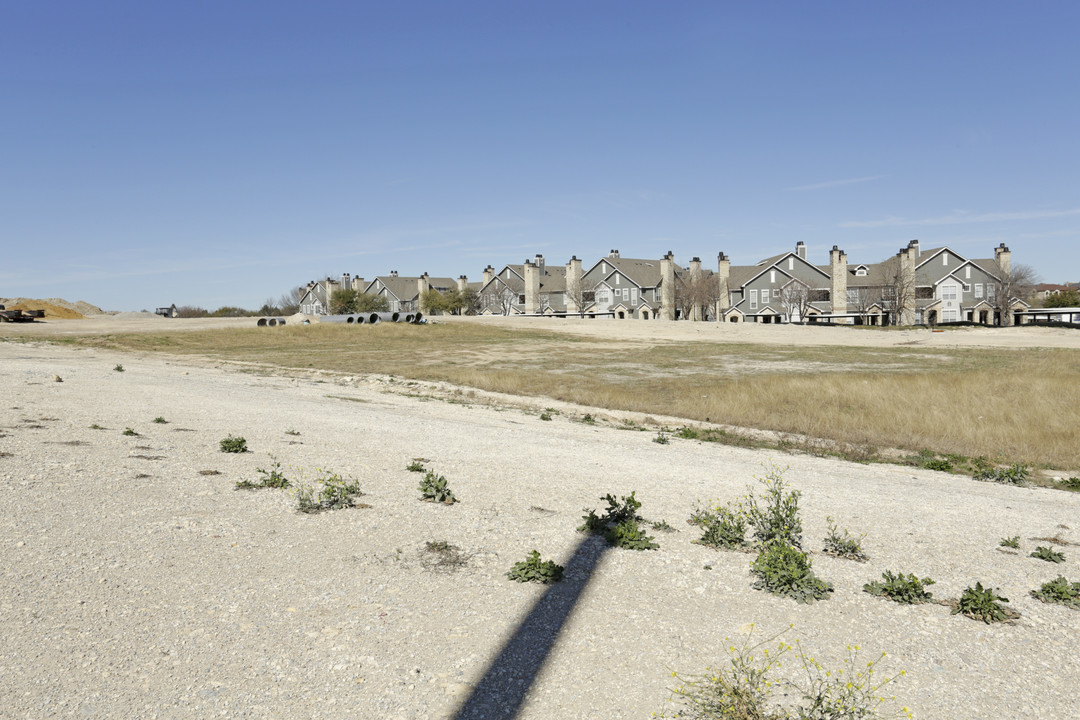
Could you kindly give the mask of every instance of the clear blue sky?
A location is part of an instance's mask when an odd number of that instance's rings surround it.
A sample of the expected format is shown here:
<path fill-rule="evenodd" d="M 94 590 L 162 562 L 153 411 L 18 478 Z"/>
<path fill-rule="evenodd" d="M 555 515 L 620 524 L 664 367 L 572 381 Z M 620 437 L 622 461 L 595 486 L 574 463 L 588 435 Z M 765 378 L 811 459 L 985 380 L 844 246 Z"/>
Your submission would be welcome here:
<path fill-rule="evenodd" d="M 1001 241 L 1049 282 L 1080 279 L 1080 2 L 1040 2 L 488 2 L 9 2 L 0 6 L 0 296 L 63 297 L 122 311 L 175 304 L 259 306 L 265 299 L 328 273 L 479 276 L 482 269 L 540 254 L 562 264 L 574 253 L 589 262 L 617 247 L 624 256 L 658 257 L 670 248 L 683 263 L 695 254 L 712 264 L 720 250 L 742 265 L 806 243 L 812 260 L 823 264 L 833 243 L 848 251 L 850 261 L 880 261 L 914 237 L 926 248 L 945 244 L 970 257 L 988 257 Z"/>

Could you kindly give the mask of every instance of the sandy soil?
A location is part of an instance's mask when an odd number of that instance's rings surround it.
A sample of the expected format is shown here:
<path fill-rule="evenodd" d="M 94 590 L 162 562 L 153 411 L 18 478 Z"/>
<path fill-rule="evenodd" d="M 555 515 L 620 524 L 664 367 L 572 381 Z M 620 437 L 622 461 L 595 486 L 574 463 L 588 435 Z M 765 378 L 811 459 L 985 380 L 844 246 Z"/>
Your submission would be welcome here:
<path fill-rule="evenodd" d="M 926 329 L 896 330 L 875 330 L 850 327 L 820 327 L 747 323 L 732 324 L 653 321 L 486 317 L 436 317 L 431 321 L 479 323 L 503 327 L 540 328 L 606 339 L 619 338 L 647 342 L 712 341 L 745 343 L 893 347 L 1029 347 L 1080 348 L 1080 331 L 1058 328 L 1026 327 L 1002 328 L 960 328 L 936 332 Z M 51 319 L 45 322 L 17 324 L 0 324 L 0 337 L 175 331 L 249 327 L 255 326 L 257 318 L 218 318 L 168 319 L 160 317 L 123 317 L 103 315 L 80 320 Z M 305 316 L 296 315 L 286 319 L 289 325 L 299 325 Z"/>
<path fill-rule="evenodd" d="M 762 635 L 781 631 L 834 669 L 850 644 L 861 644 L 866 660 L 888 651 L 882 672 L 907 672 L 890 690 L 920 718 L 1077 718 L 1079 612 L 1038 602 L 1027 592 L 1060 575 L 1080 580 L 1080 546 L 1060 544 L 1067 561 L 1057 566 L 1027 556 L 1046 537 L 1080 541 L 1080 494 L 1000 486 L 935 472 L 797 456 L 774 456 L 800 492 L 807 548 L 820 551 L 827 516 L 865 537 L 866 565 L 814 554 L 815 570 L 836 587 L 831 599 L 804 606 L 751 589 L 750 555 L 717 552 L 692 544 L 698 533 L 684 522 L 700 499 L 740 497 L 771 456 L 757 451 L 672 439 L 668 446 L 652 442 L 653 434 L 577 422 L 584 409 L 560 404 L 551 422 L 519 410 L 429 400 L 427 386 L 374 377 L 271 377 L 167 359 L 25 343 L 0 343 L 0 487 L 5 497 L 0 522 L 0 716 L 16 718 L 346 718 L 642 718 L 663 707 L 673 669 L 692 673 L 725 661 L 728 643 L 754 623 Z M 932 576 L 938 598 L 954 598 L 977 581 L 1000 590 L 1022 617 L 1013 624 L 987 625 L 951 614 L 941 605 L 902 607 L 860 592 L 886 569 Z M 576 533 L 583 507 L 599 507 L 601 494 L 633 491 L 648 519 L 669 521 L 679 532 L 655 532 L 659 551 L 608 550 Z M 288 491 L 232 489 L 268 465 L 273 454 L 290 478 L 313 480 L 321 467 L 359 479 L 368 508 L 302 516 Z M 551 588 L 508 581 L 504 573 L 533 548 L 567 566 L 567 580 Z M 415 457 L 447 477 L 461 503 L 442 507 L 418 501 L 417 476 L 404 468 Z M 465 567 L 446 573 L 428 567 L 425 542 L 447 540 L 469 556 Z M 219 453 L 218 441 L 229 434 L 245 436 L 252 453 Z M 1022 536 L 1018 554 L 998 549 L 1005 535 Z"/>

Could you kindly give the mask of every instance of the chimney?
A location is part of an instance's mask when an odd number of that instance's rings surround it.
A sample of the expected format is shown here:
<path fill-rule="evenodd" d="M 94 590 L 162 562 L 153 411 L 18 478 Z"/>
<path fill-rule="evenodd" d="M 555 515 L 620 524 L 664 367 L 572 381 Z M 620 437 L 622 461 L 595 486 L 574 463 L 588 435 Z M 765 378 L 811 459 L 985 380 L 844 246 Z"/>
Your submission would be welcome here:
<path fill-rule="evenodd" d="M 700 258 L 695 256 L 691 260 L 689 264 L 689 270 L 690 280 L 694 288 L 697 288 L 701 278 L 701 262 Z M 695 302 L 691 309 L 690 316 L 690 320 L 697 321 L 703 320 L 702 306 Z"/>
<path fill-rule="evenodd" d="M 835 245 L 830 252 L 831 298 L 832 314 L 847 314 L 847 255 Z"/>
<path fill-rule="evenodd" d="M 671 321 L 675 321 L 675 299 L 674 295 L 675 281 L 673 253 L 669 250 L 667 254 L 661 259 L 661 319 Z"/>
<path fill-rule="evenodd" d="M 1008 247 L 1002 242 L 998 247 L 994 248 L 995 260 L 1004 274 L 1009 274 L 1011 271 L 1011 253 Z"/>
<path fill-rule="evenodd" d="M 566 265 L 566 306 L 567 314 L 579 314 L 583 309 L 584 301 L 581 306 L 578 305 L 578 300 L 581 296 L 583 288 L 581 287 L 582 279 L 582 261 L 574 255 Z"/>
<path fill-rule="evenodd" d="M 525 298 L 524 307 L 524 311 L 526 315 L 531 315 L 535 314 L 539 311 L 540 277 L 539 266 L 527 260 L 523 264 L 524 286 L 524 294 Z"/>
<path fill-rule="evenodd" d="M 427 272 L 424 272 L 417 280 L 418 301 L 424 293 L 430 289 L 429 284 L 429 276 Z"/>
<path fill-rule="evenodd" d="M 612 249 L 609 254 L 610 259 L 611 258 L 616 259 L 620 258 L 620 253 L 618 249 Z"/>
<path fill-rule="evenodd" d="M 390 277 L 397 278 L 398 276 L 398 271 L 394 270 L 393 269 L 390 273 Z"/>
<path fill-rule="evenodd" d="M 722 251 L 718 255 L 718 273 L 719 295 L 717 305 L 717 320 L 722 322 L 722 314 L 730 308 L 730 290 L 729 286 L 730 270 L 730 259 Z"/>
<path fill-rule="evenodd" d="M 541 277 L 545 274 L 545 262 L 544 258 L 542 254 L 536 254 L 533 263 L 538 267 L 539 273 Z"/>
<path fill-rule="evenodd" d="M 494 279 L 494 270 L 490 264 L 486 266 L 482 272 L 482 281 L 484 285 L 490 282 Z"/>
<path fill-rule="evenodd" d="M 806 247 L 803 241 L 798 241 L 796 244 L 796 248 L 795 252 L 798 257 L 804 260 L 806 259 Z"/>
<path fill-rule="evenodd" d="M 358 292 L 362 293 L 365 289 L 366 285 L 364 278 L 358 276 L 354 276 L 353 281 L 353 288 Z"/>
<path fill-rule="evenodd" d="M 908 247 L 909 251 L 911 251 L 912 259 L 918 260 L 921 254 L 920 243 L 918 239 L 914 239 L 909 242 Z"/>
<path fill-rule="evenodd" d="M 458 277 L 457 282 L 457 288 L 459 292 L 464 292 L 468 287 L 468 281 L 467 276 L 463 274 Z"/>

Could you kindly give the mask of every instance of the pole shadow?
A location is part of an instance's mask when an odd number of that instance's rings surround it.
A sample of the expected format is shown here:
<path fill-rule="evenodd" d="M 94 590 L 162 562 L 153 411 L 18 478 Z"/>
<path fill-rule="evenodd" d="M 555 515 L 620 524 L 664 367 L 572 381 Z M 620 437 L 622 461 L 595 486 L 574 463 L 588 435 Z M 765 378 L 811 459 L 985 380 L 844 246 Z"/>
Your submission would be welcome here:
<path fill-rule="evenodd" d="M 482 678 L 454 716 L 453 720 L 510 720 L 516 717 L 530 689 L 554 646 L 563 627 L 588 584 L 597 565 L 609 546 L 601 537 L 586 536 L 578 545 L 565 567 L 563 580 L 550 586 L 538 600 L 489 666 Z"/>

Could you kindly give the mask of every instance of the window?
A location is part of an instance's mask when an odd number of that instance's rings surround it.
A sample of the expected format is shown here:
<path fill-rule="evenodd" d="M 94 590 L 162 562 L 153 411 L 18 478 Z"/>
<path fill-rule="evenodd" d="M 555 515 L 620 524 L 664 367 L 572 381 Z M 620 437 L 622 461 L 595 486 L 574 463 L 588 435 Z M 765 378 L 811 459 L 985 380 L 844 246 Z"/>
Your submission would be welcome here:
<path fill-rule="evenodd" d="M 942 322 L 955 322 L 959 319 L 958 315 L 958 311 L 954 309 L 944 309 L 942 312 Z"/>
<path fill-rule="evenodd" d="M 629 298 L 629 288 L 622 288 L 622 291 L 621 296 L 623 300 L 628 300 Z"/>
<path fill-rule="evenodd" d="M 778 299 L 780 296 L 780 289 L 775 287 L 772 291 L 772 295 L 773 299 Z"/>
<path fill-rule="evenodd" d="M 852 304 L 858 304 L 859 300 L 859 289 L 848 289 L 846 292 L 846 299 L 847 303 Z"/>
<path fill-rule="evenodd" d="M 867 276 L 867 268 L 863 266 L 860 266 L 856 269 L 855 274 L 857 276 Z"/>
<path fill-rule="evenodd" d="M 758 300 L 758 291 L 752 288 L 749 292 L 749 301 L 751 309 L 756 309 Z"/>
<path fill-rule="evenodd" d="M 948 257 L 947 253 L 943 253 L 942 256 L 943 262 L 943 266 L 947 266 L 948 264 Z"/>
<path fill-rule="evenodd" d="M 983 284 L 978 283 L 974 285 L 974 296 L 977 300 L 983 298 Z"/>
<path fill-rule="evenodd" d="M 965 279 L 970 279 L 971 277 L 971 267 L 969 266 L 965 268 Z"/>
<path fill-rule="evenodd" d="M 957 300 L 956 289 L 956 285 L 952 284 L 941 285 L 941 298 L 944 300 Z"/>
<path fill-rule="evenodd" d="M 972 288 L 970 284 L 966 283 L 962 285 L 963 289 L 963 293 L 970 293 Z"/>
<path fill-rule="evenodd" d="M 770 283 L 771 283 L 775 284 L 776 280 L 776 271 L 774 270 L 770 270 Z"/>
<path fill-rule="evenodd" d="M 620 286 L 621 282 L 621 277 L 619 274 L 615 274 L 615 284 Z"/>
<path fill-rule="evenodd" d="M 596 291 L 582 291 L 582 301 L 586 303 L 593 302 L 596 300 Z"/>
<path fill-rule="evenodd" d="M 794 260 L 794 258 L 789 257 L 788 262 L 788 270 L 793 270 Z"/>

